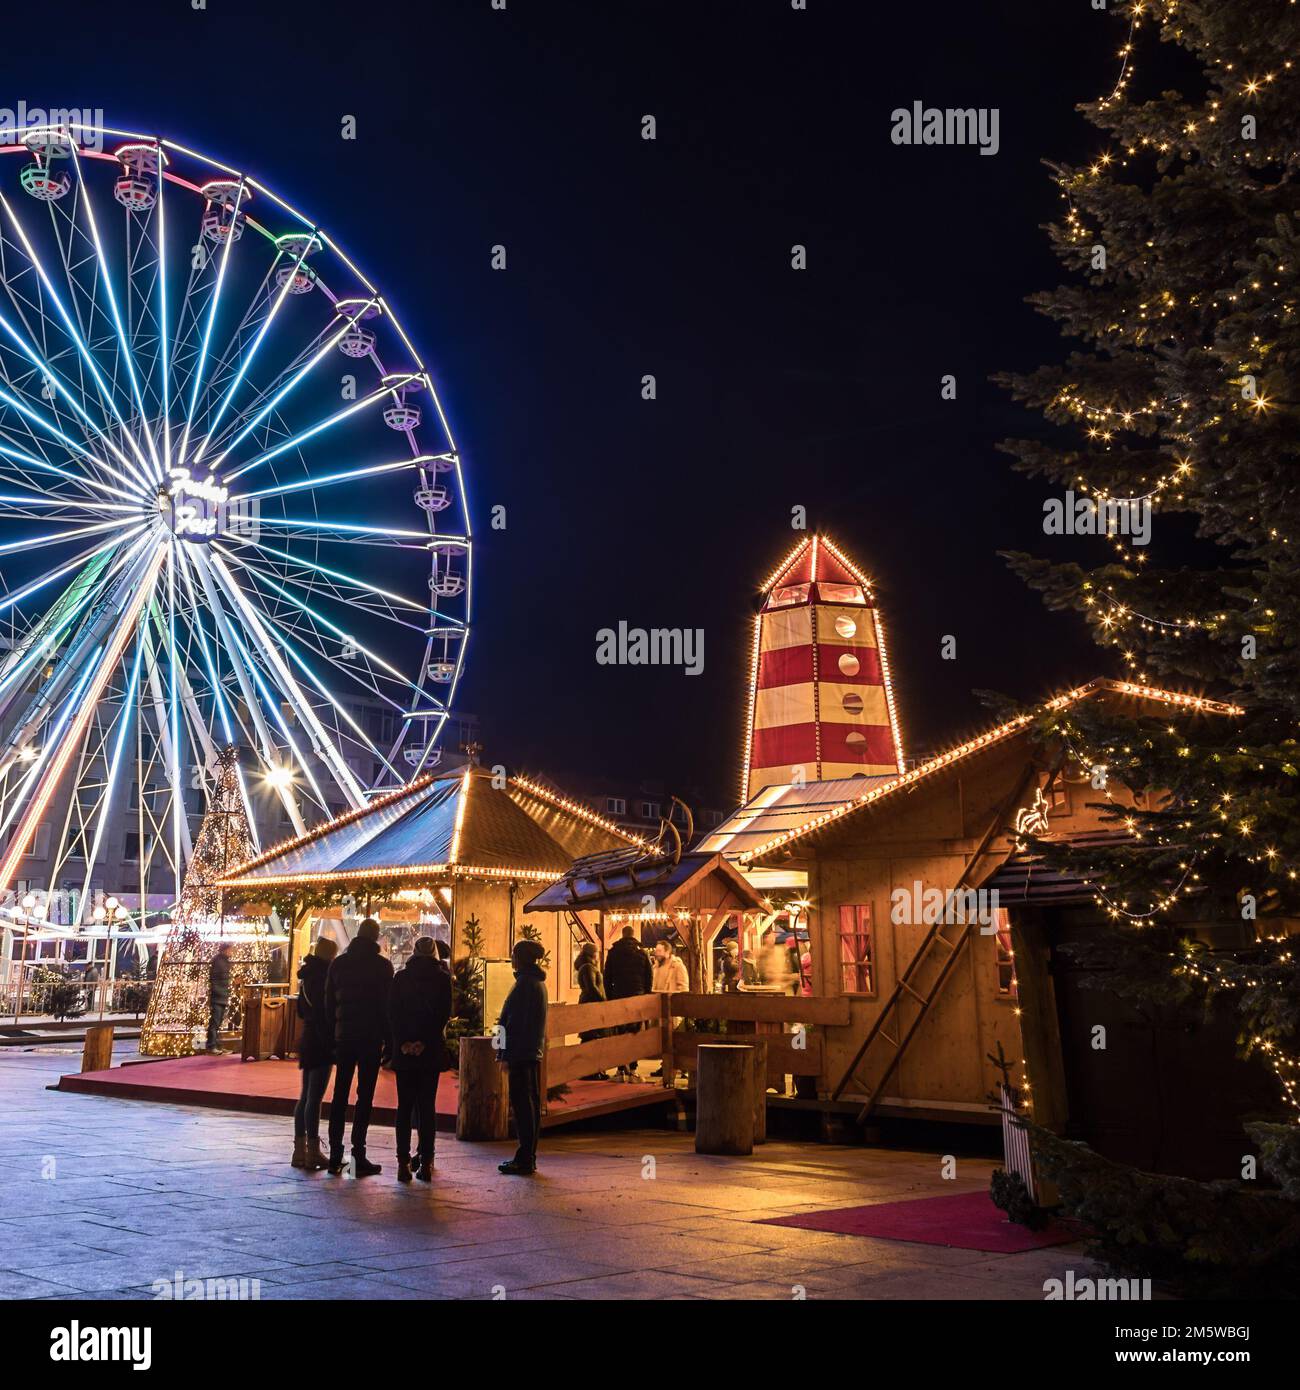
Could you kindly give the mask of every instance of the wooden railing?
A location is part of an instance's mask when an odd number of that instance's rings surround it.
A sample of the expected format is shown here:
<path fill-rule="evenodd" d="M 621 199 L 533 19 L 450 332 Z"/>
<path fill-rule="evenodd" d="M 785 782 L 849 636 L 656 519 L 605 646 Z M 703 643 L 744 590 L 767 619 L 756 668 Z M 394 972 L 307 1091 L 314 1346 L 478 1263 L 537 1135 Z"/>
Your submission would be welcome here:
<path fill-rule="evenodd" d="M 602 1003 L 553 1005 L 547 1012 L 546 1086 L 553 1086 L 645 1058 L 660 1058 L 663 1052 L 664 995 L 649 994 Z M 642 1025 L 636 1032 L 620 1033 L 583 1042 L 564 1044 L 565 1037 L 581 1033 L 623 1027 L 632 1024 Z"/>
<path fill-rule="evenodd" d="M 786 1025 L 843 1026 L 850 1022 L 850 1006 L 847 997 L 822 998 L 742 993 L 729 994 L 653 994 L 602 1003 L 553 1005 L 548 1012 L 547 1028 L 546 1085 L 553 1086 L 640 1059 L 662 1059 L 665 1085 L 671 1085 L 675 1072 L 694 1072 L 699 1045 L 718 1041 L 718 1034 L 674 1027 L 672 1019 L 726 1021 L 728 1038 L 743 1037 L 746 1032 L 762 1034 L 768 1045 L 768 1076 L 777 1081 L 785 1075 L 820 1076 L 824 1065 L 824 1039 L 817 1031 L 785 1031 Z M 618 1028 L 640 1022 L 640 1030 L 565 1044 L 564 1039 L 581 1033 Z"/>
<path fill-rule="evenodd" d="M 694 1072 L 699 1045 L 720 1041 L 717 1034 L 689 1029 L 690 1021 L 718 1020 L 727 1022 L 726 1038 L 732 1041 L 749 1033 L 762 1036 L 767 1043 L 768 1084 L 779 1084 L 783 1076 L 821 1076 L 824 1062 L 824 1039 L 820 1033 L 806 1031 L 809 1027 L 847 1025 L 850 1020 L 850 1006 L 847 997 L 828 998 L 739 992 L 723 994 L 676 994 L 671 997 L 671 1014 L 687 1019 L 688 1028 L 666 1032 L 663 1070 L 666 1077 L 675 1071 Z M 804 1026 L 787 1033 L 786 1025 Z"/>

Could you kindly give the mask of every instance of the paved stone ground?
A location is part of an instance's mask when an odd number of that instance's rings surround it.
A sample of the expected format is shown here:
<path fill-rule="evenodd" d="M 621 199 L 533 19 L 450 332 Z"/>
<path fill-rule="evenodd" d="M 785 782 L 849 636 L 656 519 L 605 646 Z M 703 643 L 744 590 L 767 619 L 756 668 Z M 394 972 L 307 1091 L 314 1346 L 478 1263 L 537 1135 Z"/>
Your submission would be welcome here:
<path fill-rule="evenodd" d="M 792 1299 L 883 1299 L 1042 1300 L 1044 1279 L 1097 1272 L 1074 1245 L 1004 1256 L 754 1224 L 758 1217 L 986 1188 L 992 1163 L 961 1158 L 956 1181 L 942 1181 L 937 1155 L 773 1141 L 753 1159 L 697 1157 L 690 1135 L 653 1130 L 554 1135 L 543 1140 L 542 1175 L 530 1181 L 496 1174 L 509 1145 L 466 1145 L 441 1135 L 433 1185 L 395 1183 L 390 1130 L 372 1130 L 371 1154 L 386 1165 L 381 1177 L 357 1181 L 295 1171 L 287 1165 L 292 1135 L 286 1119 L 50 1092 L 44 1088 L 78 1064 L 74 1052 L 50 1050 L 0 1053 L 0 1169 L 6 1177 L 0 1208 L 0 1298 L 151 1299 L 153 1280 L 247 1277 L 259 1280 L 262 1299 Z"/>

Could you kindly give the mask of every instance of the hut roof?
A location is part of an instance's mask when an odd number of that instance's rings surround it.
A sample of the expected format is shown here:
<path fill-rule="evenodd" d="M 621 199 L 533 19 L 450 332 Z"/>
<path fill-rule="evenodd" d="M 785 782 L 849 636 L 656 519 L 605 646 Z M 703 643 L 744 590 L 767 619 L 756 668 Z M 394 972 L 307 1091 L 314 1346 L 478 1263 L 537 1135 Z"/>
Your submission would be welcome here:
<path fill-rule="evenodd" d="M 643 862 L 599 873 L 588 873 L 578 864 L 561 880 L 550 885 L 525 904 L 524 911 L 563 911 L 571 909 L 606 911 L 627 907 L 642 908 L 647 897 L 653 898 L 659 912 L 686 906 L 710 911 L 728 906 L 753 911 L 765 906 L 762 897 L 720 853 L 696 851 L 684 854 L 674 863 L 655 864 Z"/>
<path fill-rule="evenodd" d="M 771 856 L 808 837 L 841 823 L 843 818 L 864 813 L 894 795 L 908 791 L 922 781 L 941 775 L 972 757 L 1028 733 L 1036 714 L 1021 714 L 895 776 L 856 779 L 859 789 L 851 799 L 814 810 L 797 824 L 775 833 L 739 853 L 740 867 L 773 862 Z M 1235 715 L 1243 713 L 1239 707 L 1199 696 L 1101 677 L 1047 700 L 1035 713 L 1041 715 L 1076 704 L 1083 699 L 1103 698 L 1122 707 L 1152 705 L 1177 708 L 1188 713 Z"/>
<path fill-rule="evenodd" d="M 489 769 L 471 768 L 425 776 L 378 800 L 279 845 L 229 872 L 219 886 L 237 889 L 382 880 L 424 885 L 432 880 L 471 877 L 547 882 L 563 875 L 575 857 L 641 843 L 633 836 L 579 803 L 519 776 L 498 785 Z"/>

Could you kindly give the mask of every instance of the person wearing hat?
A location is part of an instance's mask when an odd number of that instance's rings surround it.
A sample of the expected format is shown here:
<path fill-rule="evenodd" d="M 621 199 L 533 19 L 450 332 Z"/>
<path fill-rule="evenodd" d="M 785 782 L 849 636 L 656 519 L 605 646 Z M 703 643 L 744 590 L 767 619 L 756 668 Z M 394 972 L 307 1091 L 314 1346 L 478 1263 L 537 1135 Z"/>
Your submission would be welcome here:
<path fill-rule="evenodd" d="M 413 1174 L 423 1182 L 431 1181 L 436 1129 L 436 1098 L 440 1072 L 445 1069 L 447 1055 L 444 1035 L 452 1007 L 451 977 L 436 955 L 434 938 L 422 937 L 416 940 L 410 960 L 394 977 L 389 1004 L 391 1033 L 390 1058 L 397 1085 L 396 1144 L 399 1183 L 411 1181 L 413 1169 L 410 1145 L 413 1121 L 418 1133 L 418 1148 Z"/>
<path fill-rule="evenodd" d="M 329 1120 L 329 1174 L 338 1175 L 343 1171 L 343 1144 L 349 1095 L 354 1074 L 358 1082 L 351 1140 L 354 1175 L 359 1178 L 379 1174 L 383 1168 L 366 1157 L 366 1139 L 382 1055 L 389 1036 L 388 999 L 393 977 L 392 965 L 381 953 L 379 943 L 380 929 L 377 921 L 369 917 L 362 921 L 352 942 L 330 965 L 325 988 L 326 1012 L 332 1023 L 336 1070 Z"/>
<path fill-rule="evenodd" d="M 545 971 L 541 967 L 545 949 L 535 941 L 519 940 L 512 950 L 515 983 L 503 1004 L 498 1024 L 498 1058 L 508 1069 L 509 1100 L 514 1113 L 518 1147 L 514 1158 L 499 1165 L 499 1172 L 514 1175 L 532 1175 L 536 1168 L 536 1156 L 541 1114 L 540 1078 L 548 1007 Z"/>

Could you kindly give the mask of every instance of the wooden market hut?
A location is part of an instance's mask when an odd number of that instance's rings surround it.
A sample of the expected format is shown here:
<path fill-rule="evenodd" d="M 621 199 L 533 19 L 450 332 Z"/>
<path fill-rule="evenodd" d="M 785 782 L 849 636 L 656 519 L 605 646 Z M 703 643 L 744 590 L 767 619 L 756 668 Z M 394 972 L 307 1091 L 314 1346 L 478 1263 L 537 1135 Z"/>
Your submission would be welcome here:
<path fill-rule="evenodd" d="M 361 906 L 406 900 L 412 913 L 430 904 L 447 920 L 453 959 L 472 952 L 486 959 L 506 959 L 522 927 L 521 907 L 539 888 L 561 877 L 577 856 L 641 845 L 638 839 L 581 804 L 522 776 L 503 777 L 476 765 L 460 770 L 423 776 L 396 791 L 274 847 L 235 869 L 220 885 L 249 904 L 275 907 L 293 922 L 290 979 L 322 913 L 350 896 Z M 579 940 L 592 938 L 585 913 L 560 910 L 532 920 L 538 939 L 556 963 L 551 985 L 553 999 L 577 998 L 567 962 Z"/>
<path fill-rule="evenodd" d="M 846 1001 L 848 1021 L 822 1028 L 824 1050 L 816 1087 L 823 1110 L 869 1121 L 874 1117 L 995 1122 L 988 1100 L 999 1078 L 994 1060 L 1000 1047 L 1032 1087 L 1035 1119 L 1124 1162 L 1197 1176 L 1227 1175 L 1240 1160 L 1242 1114 L 1270 1107 L 1271 1090 L 1260 1068 L 1237 1061 L 1231 1028 L 1209 1020 L 1191 1036 L 1184 1023 L 1164 1031 L 1112 992 L 1087 986 L 1087 973 L 1063 948 L 1096 932 L 1105 917 L 1096 885 L 1047 871 L 1024 846 L 1024 833 L 1080 845 L 1117 833 L 1098 805 L 1158 805 L 1160 791 L 1135 792 L 1112 778 L 1102 793 L 1066 746 L 1035 740 L 1032 718 L 1022 715 L 894 776 L 862 777 L 853 796 L 838 778 L 810 801 L 767 786 L 702 844 L 732 856 L 741 872 L 794 875 L 806 883 L 816 997 Z M 1082 701 L 1101 701 L 1121 713 L 1176 719 L 1232 716 L 1232 707 L 1196 697 L 1113 680 L 1098 680 L 1052 699 L 1044 712 Z M 1240 946 L 1251 924 L 1197 922 L 1194 906 L 1184 911 L 1176 928 L 1221 948 Z"/>

